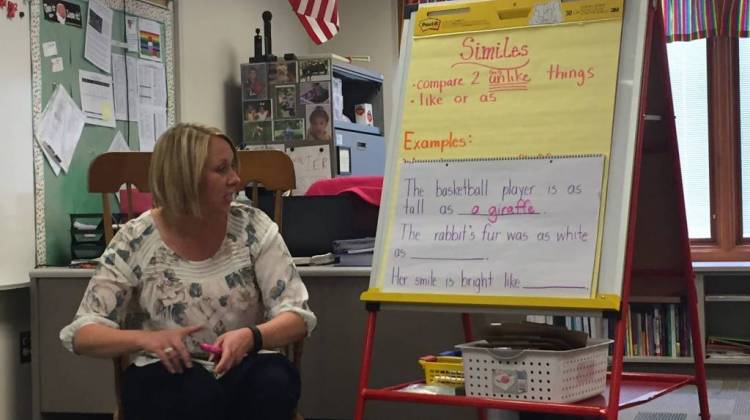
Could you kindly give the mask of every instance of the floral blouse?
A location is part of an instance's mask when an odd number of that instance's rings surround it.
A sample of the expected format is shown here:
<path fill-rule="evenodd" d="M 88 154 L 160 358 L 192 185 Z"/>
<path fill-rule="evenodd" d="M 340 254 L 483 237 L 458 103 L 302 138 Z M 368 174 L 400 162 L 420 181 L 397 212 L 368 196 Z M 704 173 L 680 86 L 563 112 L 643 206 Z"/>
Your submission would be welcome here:
<path fill-rule="evenodd" d="M 218 336 L 228 331 L 261 323 L 285 311 L 295 312 L 303 318 L 309 334 L 315 328 L 316 318 L 307 305 L 308 293 L 293 263 L 292 258 L 278 231 L 278 227 L 261 211 L 243 204 L 233 203 L 230 209 L 226 237 L 215 255 L 205 261 L 189 261 L 179 256 L 164 243 L 159 234 L 150 211 L 124 225 L 115 236 L 101 257 L 99 266 L 89 284 L 73 322 L 61 330 L 60 337 L 65 347 L 73 352 L 73 338 L 77 330 L 84 325 L 96 323 L 115 328 L 155 330 L 169 329 L 202 324 L 205 328 L 188 337 L 186 344 L 191 353 L 200 354 L 199 342 L 213 343 Z"/>

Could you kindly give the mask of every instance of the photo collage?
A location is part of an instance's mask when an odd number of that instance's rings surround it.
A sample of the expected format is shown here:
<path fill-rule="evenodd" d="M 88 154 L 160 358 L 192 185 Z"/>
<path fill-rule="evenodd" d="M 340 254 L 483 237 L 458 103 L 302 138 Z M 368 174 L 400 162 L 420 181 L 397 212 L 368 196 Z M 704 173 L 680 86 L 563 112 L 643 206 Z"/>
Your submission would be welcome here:
<path fill-rule="evenodd" d="M 257 144 L 300 142 L 305 141 L 330 141 L 332 134 L 331 99 L 331 64 L 328 58 L 300 58 L 299 60 L 246 64 L 241 65 L 243 143 L 250 145 Z"/>

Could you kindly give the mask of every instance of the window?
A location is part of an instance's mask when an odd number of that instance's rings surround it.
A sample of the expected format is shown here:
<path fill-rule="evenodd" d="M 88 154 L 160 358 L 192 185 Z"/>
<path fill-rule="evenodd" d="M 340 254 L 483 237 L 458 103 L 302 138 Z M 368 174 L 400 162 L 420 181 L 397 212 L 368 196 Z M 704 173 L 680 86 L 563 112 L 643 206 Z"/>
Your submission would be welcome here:
<path fill-rule="evenodd" d="M 668 43 L 667 47 L 670 75 L 681 166 L 689 234 L 691 238 L 711 239 L 711 213 L 709 179 L 708 108 L 708 85 L 706 51 L 706 39 L 692 41 Z"/>
<path fill-rule="evenodd" d="M 739 85 L 740 137 L 741 160 L 742 214 L 742 238 L 750 238 L 750 38 L 740 38 L 738 42 L 739 70 Z"/>
<path fill-rule="evenodd" d="M 698 40 L 668 43 L 668 54 L 672 87 L 689 233 L 693 258 L 697 261 L 729 261 L 750 260 L 750 39 L 724 34 Z"/>
<path fill-rule="evenodd" d="M 693 259 L 700 261 L 750 261 L 750 37 L 750 0 L 661 0 L 668 46 L 667 46 L 685 199 L 687 219 Z"/>

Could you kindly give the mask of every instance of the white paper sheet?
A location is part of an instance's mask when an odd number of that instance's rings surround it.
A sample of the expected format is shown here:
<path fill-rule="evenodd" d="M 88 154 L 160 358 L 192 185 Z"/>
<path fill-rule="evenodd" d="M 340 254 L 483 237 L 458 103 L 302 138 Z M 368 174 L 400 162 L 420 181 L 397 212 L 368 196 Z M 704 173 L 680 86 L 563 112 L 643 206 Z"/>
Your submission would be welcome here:
<path fill-rule="evenodd" d="M 138 123 L 139 131 L 139 139 L 140 151 L 152 151 L 158 138 L 166 129 L 166 109 L 162 107 L 157 107 L 141 104 L 139 111 L 139 119 Z"/>
<path fill-rule="evenodd" d="M 138 110 L 139 100 L 138 96 L 137 65 L 138 58 L 112 53 L 112 71 L 114 87 L 115 113 L 116 120 L 122 120 L 137 121 L 139 115 Z"/>
<path fill-rule="evenodd" d="M 138 60 L 138 84 L 139 88 L 138 93 L 140 103 L 159 107 L 167 107 L 166 79 L 165 68 L 163 64 L 144 60 Z"/>
<path fill-rule="evenodd" d="M 126 38 L 127 48 L 129 52 L 138 52 L 138 17 L 134 16 L 125 15 L 126 33 Z"/>
<path fill-rule="evenodd" d="M 62 85 L 57 85 L 42 114 L 40 125 L 35 137 L 55 174 L 59 176 L 60 168 L 67 172 L 85 123 L 85 116 Z"/>
<path fill-rule="evenodd" d="M 110 152 L 129 152 L 131 151 L 127 143 L 124 138 L 123 134 L 118 130 L 115 135 L 107 151 Z"/>
<path fill-rule="evenodd" d="M 159 23 L 148 19 L 138 18 L 138 24 L 139 52 L 141 58 L 154 61 L 162 61 L 162 43 L 161 28 Z"/>
<path fill-rule="evenodd" d="M 79 70 L 79 81 L 81 97 L 81 107 L 86 116 L 86 123 L 96 125 L 110 127 L 115 127 L 114 104 L 113 97 L 112 80 L 111 76 L 99 74 L 82 70 Z"/>
<path fill-rule="evenodd" d="M 62 57 L 53 57 L 51 60 L 51 70 L 53 73 L 60 72 L 64 70 L 63 59 Z"/>
<path fill-rule="evenodd" d="M 58 54 L 56 43 L 55 41 L 47 41 L 49 42 L 45 42 L 42 44 L 43 50 L 43 56 L 46 57 L 54 56 Z"/>
<path fill-rule="evenodd" d="M 297 188 L 293 191 L 293 195 L 304 195 L 309 187 L 316 181 L 322 179 L 331 179 L 330 150 L 328 145 L 322 146 L 308 146 L 288 148 L 287 153 L 293 161 L 296 179 L 296 184 Z"/>
<path fill-rule="evenodd" d="M 89 0 L 89 5 L 84 52 L 84 57 L 101 70 L 110 73 L 111 69 L 111 51 L 113 11 L 98 0 Z"/>

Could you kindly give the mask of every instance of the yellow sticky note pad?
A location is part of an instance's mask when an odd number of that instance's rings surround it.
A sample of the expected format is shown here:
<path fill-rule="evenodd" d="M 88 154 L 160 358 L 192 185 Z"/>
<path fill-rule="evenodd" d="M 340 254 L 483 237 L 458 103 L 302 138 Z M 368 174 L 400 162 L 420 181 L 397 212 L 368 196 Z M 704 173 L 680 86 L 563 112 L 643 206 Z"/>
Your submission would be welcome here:
<path fill-rule="evenodd" d="M 104 121 L 109 121 L 113 119 L 113 112 L 112 108 L 108 103 L 107 105 L 106 103 L 101 105 L 101 109 L 102 119 Z"/>

